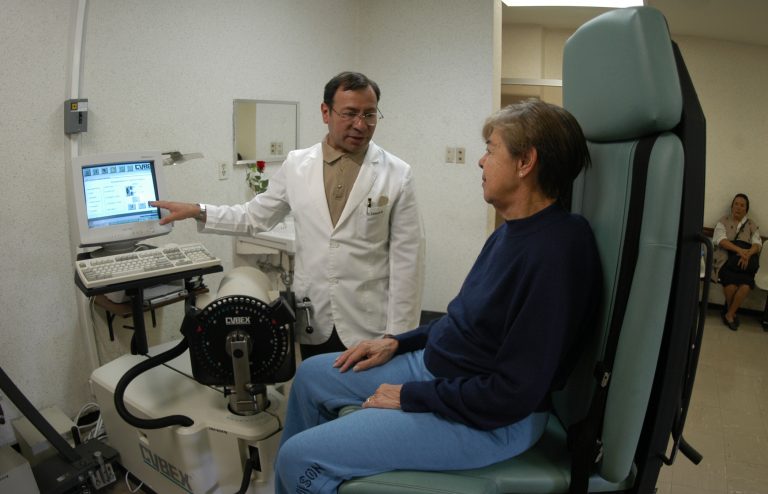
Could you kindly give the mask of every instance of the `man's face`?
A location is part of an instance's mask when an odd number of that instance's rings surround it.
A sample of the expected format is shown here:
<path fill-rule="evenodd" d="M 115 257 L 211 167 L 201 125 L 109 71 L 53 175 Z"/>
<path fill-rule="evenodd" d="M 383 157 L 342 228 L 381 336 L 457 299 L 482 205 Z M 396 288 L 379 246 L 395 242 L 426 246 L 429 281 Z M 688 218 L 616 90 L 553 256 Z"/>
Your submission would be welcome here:
<path fill-rule="evenodd" d="M 362 116 L 350 120 L 346 120 L 338 114 L 353 113 L 377 113 L 377 100 L 376 95 L 372 87 L 369 86 L 363 89 L 355 90 L 344 90 L 340 87 L 335 93 L 332 108 L 324 103 L 320 104 L 324 123 L 328 124 L 328 144 L 338 150 L 350 153 L 354 153 L 366 149 L 374 133 L 376 126 L 369 126 L 363 121 Z"/>

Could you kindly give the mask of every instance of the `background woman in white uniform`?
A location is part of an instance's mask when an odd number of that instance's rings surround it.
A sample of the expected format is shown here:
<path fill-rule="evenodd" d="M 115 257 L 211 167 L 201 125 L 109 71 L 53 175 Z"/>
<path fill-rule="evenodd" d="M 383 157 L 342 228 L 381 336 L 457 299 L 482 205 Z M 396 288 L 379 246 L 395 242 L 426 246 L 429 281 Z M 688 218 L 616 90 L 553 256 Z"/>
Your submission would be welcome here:
<path fill-rule="evenodd" d="M 741 305 L 755 285 L 755 271 L 749 269 L 750 259 L 754 256 L 758 256 L 762 246 L 762 240 L 757 225 L 746 216 L 749 210 L 749 198 L 744 194 L 736 194 L 732 202 L 730 215 L 722 217 L 717 224 L 713 233 L 713 244 L 717 247 L 714 259 L 714 278 L 722 284 L 725 300 L 721 317 L 724 324 L 730 329 L 736 332 L 740 323 L 736 314 Z M 728 260 L 734 256 L 735 266 L 731 265 Z M 742 242 L 741 246 L 736 242 Z"/>

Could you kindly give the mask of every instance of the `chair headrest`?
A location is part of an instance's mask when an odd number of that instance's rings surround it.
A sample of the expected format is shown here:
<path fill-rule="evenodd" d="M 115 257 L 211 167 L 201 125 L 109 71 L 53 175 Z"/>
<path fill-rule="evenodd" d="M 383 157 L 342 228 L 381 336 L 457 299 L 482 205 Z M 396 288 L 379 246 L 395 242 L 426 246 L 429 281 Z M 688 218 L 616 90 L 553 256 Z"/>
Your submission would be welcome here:
<path fill-rule="evenodd" d="M 563 105 L 577 118 L 588 140 L 601 142 L 628 140 L 672 129 L 679 123 L 682 111 L 682 94 L 671 41 L 666 21 L 660 11 L 651 7 L 637 7 L 610 11 L 582 25 L 566 42 L 563 60 Z"/>

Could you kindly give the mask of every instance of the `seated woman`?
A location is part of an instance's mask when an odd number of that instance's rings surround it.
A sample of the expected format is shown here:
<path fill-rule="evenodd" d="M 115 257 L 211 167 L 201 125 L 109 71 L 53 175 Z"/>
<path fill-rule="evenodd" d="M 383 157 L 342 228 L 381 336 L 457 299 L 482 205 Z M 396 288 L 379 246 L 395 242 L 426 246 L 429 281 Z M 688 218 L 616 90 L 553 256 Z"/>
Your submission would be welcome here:
<path fill-rule="evenodd" d="M 758 227 L 754 222 L 747 218 L 750 203 L 747 195 L 739 193 L 735 196 L 732 202 L 730 215 L 722 217 L 717 224 L 713 233 L 713 243 L 716 247 L 714 262 L 713 278 L 722 284 L 725 300 L 722 316 L 723 322 L 730 329 L 736 332 L 740 323 L 736 313 L 743 302 L 755 285 L 755 272 L 747 269 L 751 257 L 760 253 L 762 242 Z M 727 260 L 732 256 L 737 256 L 736 266 L 732 266 Z M 736 240 L 750 244 L 749 248 L 737 245 Z"/>
<path fill-rule="evenodd" d="M 561 204 L 580 170 L 590 163 L 584 135 L 574 117 L 560 107 L 534 100 L 509 106 L 488 118 L 483 129 L 487 149 L 481 160 L 483 198 L 506 220 L 486 242 L 445 316 L 401 335 L 363 342 L 341 353 L 313 357 L 301 363 L 291 390 L 276 470 L 277 493 L 333 493 L 344 480 L 399 469 L 431 470 L 435 471 L 481 467 L 518 455 L 534 445 L 543 433 L 548 417 L 550 391 L 564 383 L 576 342 L 593 330 L 601 289 L 602 276 L 594 236 L 585 218 L 569 213 Z M 335 419 L 337 411 L 344 406 L 362 404 L 363 410 Z"/>

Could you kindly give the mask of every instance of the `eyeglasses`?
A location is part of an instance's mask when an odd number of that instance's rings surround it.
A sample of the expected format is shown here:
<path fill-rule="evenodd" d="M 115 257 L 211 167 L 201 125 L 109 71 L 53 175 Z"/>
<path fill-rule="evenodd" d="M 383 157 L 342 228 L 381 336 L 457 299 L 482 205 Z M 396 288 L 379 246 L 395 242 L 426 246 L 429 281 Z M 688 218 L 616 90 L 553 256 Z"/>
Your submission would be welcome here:
<path fill-rule="evenodd" d="M 349 111 L 339 112 L 331 107 L 331 110 L 339 116 L 343 121 L 349 122 L 356 121 L 359 117 L 363 120 L 365 124 L 372 127 L 377 125 L 378 120 L 384 118 L 383 115 L 378 108 L 373 112 L 366 113 L 362 112 L 358 113 L 353 111 Z"/>

